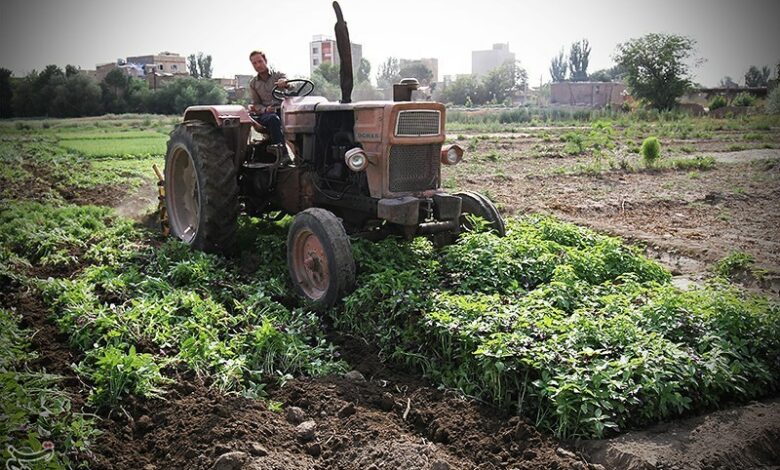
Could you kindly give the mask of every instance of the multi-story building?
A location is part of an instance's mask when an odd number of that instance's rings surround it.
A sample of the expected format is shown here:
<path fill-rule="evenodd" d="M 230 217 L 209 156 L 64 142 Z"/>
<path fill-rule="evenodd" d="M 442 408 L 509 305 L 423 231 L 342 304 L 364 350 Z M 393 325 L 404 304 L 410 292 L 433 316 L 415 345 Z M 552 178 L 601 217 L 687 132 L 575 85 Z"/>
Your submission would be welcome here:
<path fill-rule="evenodd" d="M 310 71 L 311 73 L 323 63 L 340 64 L 340 59 L 338 53 L 336 40 L 331 37 L 323 35 L 314 35 L 310 44 L 309 52 L 310 54 Z M 351 52 L 353 68 L 357 68 L 362 58 L 362 45 L 351 42 Z"/>
<path fill-rule="evenodd" d="M 493 44 L 493 48 L 489 50 L 476 51 L 472 51 L 472 75 L 484 75 L 507 62 L 515 62 L 515 54 L 509 51 L 509 47 L 508 43 L 500 43 L 498 44 Z"/>

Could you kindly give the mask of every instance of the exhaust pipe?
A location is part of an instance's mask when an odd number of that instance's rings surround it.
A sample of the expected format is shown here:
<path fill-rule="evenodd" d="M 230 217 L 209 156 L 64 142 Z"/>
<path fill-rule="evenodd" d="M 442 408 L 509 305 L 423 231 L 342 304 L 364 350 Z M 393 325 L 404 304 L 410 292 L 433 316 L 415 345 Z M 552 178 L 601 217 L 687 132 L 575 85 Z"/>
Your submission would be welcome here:
<path fill-rule="evenodd" d="M 334 28 L 337 43 L 337 47 L 340 60 L 340 85 L 342 93 L 341 103 L 351 103 L 351 95 L 353 88 L 353 68 L 351 50 L 351 45 L 347 25 L 343 18 L 341 9 L 337 1 L 333 1 L 333 7 L 337 17 L 337 21 Z"/>

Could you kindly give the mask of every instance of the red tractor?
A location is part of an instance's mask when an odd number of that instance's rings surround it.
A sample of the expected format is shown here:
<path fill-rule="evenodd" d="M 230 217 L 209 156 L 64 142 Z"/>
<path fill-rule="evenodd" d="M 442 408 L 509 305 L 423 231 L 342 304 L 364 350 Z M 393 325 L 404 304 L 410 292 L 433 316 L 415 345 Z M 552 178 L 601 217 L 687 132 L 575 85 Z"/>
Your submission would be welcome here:
<path fill-rule="evenodd" d="M 319 308 L 328 308 L 355 286 L 355 266 L 350 245 L 350 235 L 378 239 L 392 234 L 406 237 L 429 236 L 439 243 L 453 243 L 460 231 L 469 226 L 465 214 L 481 216 L 500 237 L 505 233 L 504 223 L 495 206 L 486 197 L 474 192 L 447 193 L 441 189 L 441 166 L 458 164 L 464 151 L 456 145 L 445 145 L 445 106 L 437 102 L 411 102 L 412 91 L 417 88 L 417 81 L 409 78 L 394 86 L 394 101 L 351 102 L 352 70 L 349 36 L 337 2 L 333 2 L 337 14 L 336 33 L 341 63 L 341 102 L 329 102 L 325 98 L 310 96 L 314 87 L 309 80 L 290 80 L 288 89 L 273 91 L 282 101 L 281 116 L 285 138 L 292 161 L 282 158 L 283 153 L 255 130 L 258 125 L 243 105 L 191 106 L 185 111 L 183 121 L 170 134 L 164 172 L 165 204 L 171 234 L 194 248 L 210 252 L 231 252 L 234 248 L 238 215 L 263 216 L 295 215 L 287 239 L 287 263 L 296 292 Z"/>

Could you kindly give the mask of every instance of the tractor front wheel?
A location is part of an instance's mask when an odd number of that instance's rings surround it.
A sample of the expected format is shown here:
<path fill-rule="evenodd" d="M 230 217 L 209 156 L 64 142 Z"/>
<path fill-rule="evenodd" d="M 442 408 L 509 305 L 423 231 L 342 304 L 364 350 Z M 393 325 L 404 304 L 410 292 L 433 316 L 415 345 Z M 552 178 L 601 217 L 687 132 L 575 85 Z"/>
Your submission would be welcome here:
<path fill-rule="evenodd" d="M 487 227 L 492 230 L 500 237 L 504 237 L 506 233 L 505 224 L 496 207 L 488 198 L 479 193 L 471 191 L 464 191 L 454 195 L 461 197 L 462 205 L 460 220 L 460 232 L 473 230 L 473 226 L 466 216 L 471 215 L 478 216 L 484 219 L 487 223 Z"/>
<path fill-rule="evenodd" d="M 329 308 L 355 287 L 355 265 L 351 250 L 350 241 L 342 224 L 334 214 L 322 208 L 310 208 L 296 215 L 288 233 L 287 246 L 287 262 L 293 285 L 296 292 L 318 310 Z"/>

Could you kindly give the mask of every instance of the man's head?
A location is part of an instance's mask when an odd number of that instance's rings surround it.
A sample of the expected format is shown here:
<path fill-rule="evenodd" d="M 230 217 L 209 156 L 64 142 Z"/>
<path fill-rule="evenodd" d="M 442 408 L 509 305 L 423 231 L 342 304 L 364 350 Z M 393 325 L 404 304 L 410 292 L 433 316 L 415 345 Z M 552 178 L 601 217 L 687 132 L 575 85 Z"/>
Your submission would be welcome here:
<path fill-rule="evenodd" d="M 253 67 L 255 71 L 259 74 L 264 74 L 268 72 L 267 59 L 263 51 L 256 50 L 251 52 L 249 57 Z"/>

